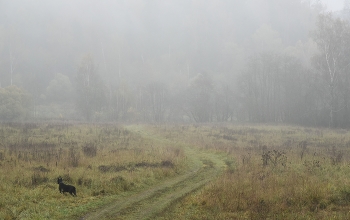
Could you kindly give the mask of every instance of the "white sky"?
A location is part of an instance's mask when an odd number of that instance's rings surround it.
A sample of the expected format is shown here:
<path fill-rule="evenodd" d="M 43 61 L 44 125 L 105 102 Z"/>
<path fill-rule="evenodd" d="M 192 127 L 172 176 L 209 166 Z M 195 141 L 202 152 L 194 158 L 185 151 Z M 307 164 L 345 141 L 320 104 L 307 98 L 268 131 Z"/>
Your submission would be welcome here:
<path fill-rule="evenodd" d="M 344 4 L 344 0 L 321 0 L 323 3 L 327 5 L 327 9 L 334 11 L 340 10 L 343 9 Z"/>

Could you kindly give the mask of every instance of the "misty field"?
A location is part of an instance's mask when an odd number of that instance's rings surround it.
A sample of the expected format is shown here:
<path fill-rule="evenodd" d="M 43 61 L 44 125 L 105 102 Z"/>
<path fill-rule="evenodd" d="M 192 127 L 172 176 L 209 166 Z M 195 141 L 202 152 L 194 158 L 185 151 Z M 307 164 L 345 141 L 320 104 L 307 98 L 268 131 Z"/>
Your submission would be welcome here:
<path fill-rule="evenodd" d="M 47 124 L 43 125 L 31 124 L 21 125 L 9 124 L 0 126 L 0 136 L 1 140 L 0 149 L 0 176 L 1 180 L 0 191 L 1 195 L 0 202 L 0 219 L 74 219 L 89 211 L 91 207 L 95 207 L 109 202 L 113 195 L 120 195 L 146 186 L 175 175 L 184 159 L 181 149 L 171 146 L 158 146 L 150 140 L 142 138 L 138 135 L 118 126 L 100 125 L 55 125 Z M 57 179 L 61 175 L 64 183 L 74 185 L 77 189 L 77 197 L 73 197 L 67 193 L 63 195 L 59 193 Z"/>
<path fill-rule="evenodd" d="M 130 204 L 113 215 L 98 219 L 116 219 L 117 214 L 122 219 L 127 219 L 128 212 L 146 213 L 156 219 L 345 219 L 350 217 L 350 133 L 346 130 L 337 130 L 282 126 L 242 125 L 129 125 L 125 126 L 108 124 L 91 125 L 83 124 L 31 124 L 4 124 L 0 126 L 0 194 L 0 219 L 79 219 L 88 214 L 117 201 Z M 77 197 L 59 194 L 57 180 L 60 175 L 65 183 L 77 187 Z M 167 206 L 156 210 L 159 203 L 163 203 Z M 136 200 L 139 195 L 144 196 L 143 200 Z"/>
<path fill-rule="evenodd" d="M 350 135 L 347 130 L 335 130 L 280 126 L 260 126 L 203 126 L 182 131 L 178 130 L 177 137 L 186 136 L 186 140 L 194 146 L 216 153 L 223 152 L 227 155 L 227 168 L 223 175 L 216 180 L 206 186 L 200 191 L 185 198 L 162 214 L 158 219 L 350 219 L 350 168 L 349 159 Z"/>

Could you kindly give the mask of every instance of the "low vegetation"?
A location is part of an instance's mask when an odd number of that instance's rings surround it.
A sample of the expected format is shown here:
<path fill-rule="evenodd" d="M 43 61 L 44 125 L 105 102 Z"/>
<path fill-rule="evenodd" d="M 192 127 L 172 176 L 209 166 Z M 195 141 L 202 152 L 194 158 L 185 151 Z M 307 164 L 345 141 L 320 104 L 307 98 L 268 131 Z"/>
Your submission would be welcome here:
<path fill-rule="evenodd" d="M 162 183 L 165 188 L 159 188 L 166 195 L 151 194 L 152 200 L 143 213 L 151 214 L 152 204 L 169 203 L 169 207 L 157 214 L 157 219 L 348 219 L 350 206 L 350 133 L 346 130 L 334 130 L 285 126 L 191 125 L 134 126 L 67 124 L 2 124 L 0 128 L 0 193 L 0 219 L 78 219 L 93 210 L 116 201 L 121 204 L 130 197 L 129 205 L 121 211 L 134 210 L 133 204 L 141 204 L 134 195 L 148 195 L 158 187 L 148 188 Z M 174 201 L 170 201 L 174 196 L 167 189 L 167 181 L 175 180 L 183 175 L 192 175 L 191 159 L 196 160 L 200 159 L 204 169 L 220 172 L 222 166 L 226 170 L 214 180 L 200 189 L 187 192 L 183 196 L 179 195 Z M 62 177 L 64 184 L 76 186 L 76 197 L 60 194 L 57 182 L 57 177 Z M 183 182 L 186 186 L 195 182 Z"/>
<path fill-rule="evenodd" d="M 349 219 L 350 197 L 350 135 L 347 130 L 335 130 L 280 126 L 202 126 L 197 128 L 191 127 L 184 127 L 180 129 L 168 129 L 167 133 L 174 137 L 183 136 L 195 146 L 209 150 L 215 153 L 223 152 L 227 154 L 227 168 L 225 173 L 215 181 L 205 187 L 200 191 L 185 198 L 162 214 L 158 219 Z"/>
<path fill-rule="evenodd" d="M 71 219 L 78 218 L 93 208 L 107 203 L 120 195 L 143 189 L 160 181 L 174 176 L 181 171 L 182 165 L 185 160 L 182 149 L 175 146 L 160 144 L 153 140 L 144 138 L 137 134 L 123 127 L 115 125 L 27 124 L 2 124 L 0 128 L 0 191 L 1 195 L 0 202 L 0 219 Z M 57 177 L 62 177 L 64 184 L 75 185 L 77 197 L 60 194 L 57 182 Z"/>

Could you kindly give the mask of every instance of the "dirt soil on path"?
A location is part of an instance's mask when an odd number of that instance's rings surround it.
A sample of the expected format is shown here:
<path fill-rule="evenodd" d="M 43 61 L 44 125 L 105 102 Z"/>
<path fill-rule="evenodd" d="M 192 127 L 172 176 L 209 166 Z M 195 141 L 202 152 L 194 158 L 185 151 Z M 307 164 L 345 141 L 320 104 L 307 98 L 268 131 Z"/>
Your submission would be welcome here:
<path fill-rule="evenodd" d="M 216 178 L 225 168 L 225 164 L 222 158 L 218 155 L 206 152 L 200 151 L 187 145 L 184 143 L 181 144 L 190 163 L 189 169 L 184 173 L 171 179 L 166 180 L 141 191 L 128 196 L 121 197 L 115 200 L 110 204 L 85 215 L 80 220 L 89 220 L 96 219 L 100 220 L 109 219 L 151 219 L 159 213 L 185 196 L 190 194 L 199 189 L 209 182 Z M 165 144 L 174 144 L 171 140 L 161 137 L 156 134 L 152 134 L 141 126 L 132 126 L 127 128 L 142 135 L 149 138 L 154 138 L 155 140 L 165 142 Z"/>

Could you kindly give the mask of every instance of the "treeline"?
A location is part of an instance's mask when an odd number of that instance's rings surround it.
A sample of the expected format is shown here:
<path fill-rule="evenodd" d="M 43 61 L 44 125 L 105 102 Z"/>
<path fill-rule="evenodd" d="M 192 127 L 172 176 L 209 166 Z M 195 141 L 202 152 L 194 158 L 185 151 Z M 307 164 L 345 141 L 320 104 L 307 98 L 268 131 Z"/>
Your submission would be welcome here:
<path fill-rule="evenodd" d="M 52 16 L 46 21 L 30 14 L 34 12 L 27 9 L 34 5 L 21 5 L 20 10 L 5 13 L 3 8 L 17 9 L 15 1 L 7 2 L 1 9 L 8 18 L 0 28 L 0 121 L 53 119 L 58 120 L 76 120 L 98 122 L 223 122 L 286 123 L 316 126 L 349 127 L 350 123 L 349 61 L 350 46 L 349 23 L 345 18 L 347 10 L 340 14 L 321 13 L 323 8 L 318 4 L 312 6 L 305 1 L 250 0 L 236 3 L 227 0 L 200 2 L 194 1 L 159 1 L 149 4 L 144 1 L 117 1 L 111 5 L 101 3 L 99 10 L 105 10 L 105 15 L 90 23 L 85 21 L 94 10 L 87 7 L 91 2 L 76 1 L 72 4 L 84 10 L 85 16 L 66 10 L 64 1 L 57 2 L 54 10 L 44 6 L 40 10 Z M 72 20 L 60 19 L 62 14 Z M 297 15 L 297 19 L 290 19 L 291 15 Z M 41 5 L 50 4 L 42 0 Z M 29 31 L 24 26 L 34 29 Z M 27 23 L 19 15 L 19 11 Z M 38 30 L 42 35 L 35 34 Z"/>

